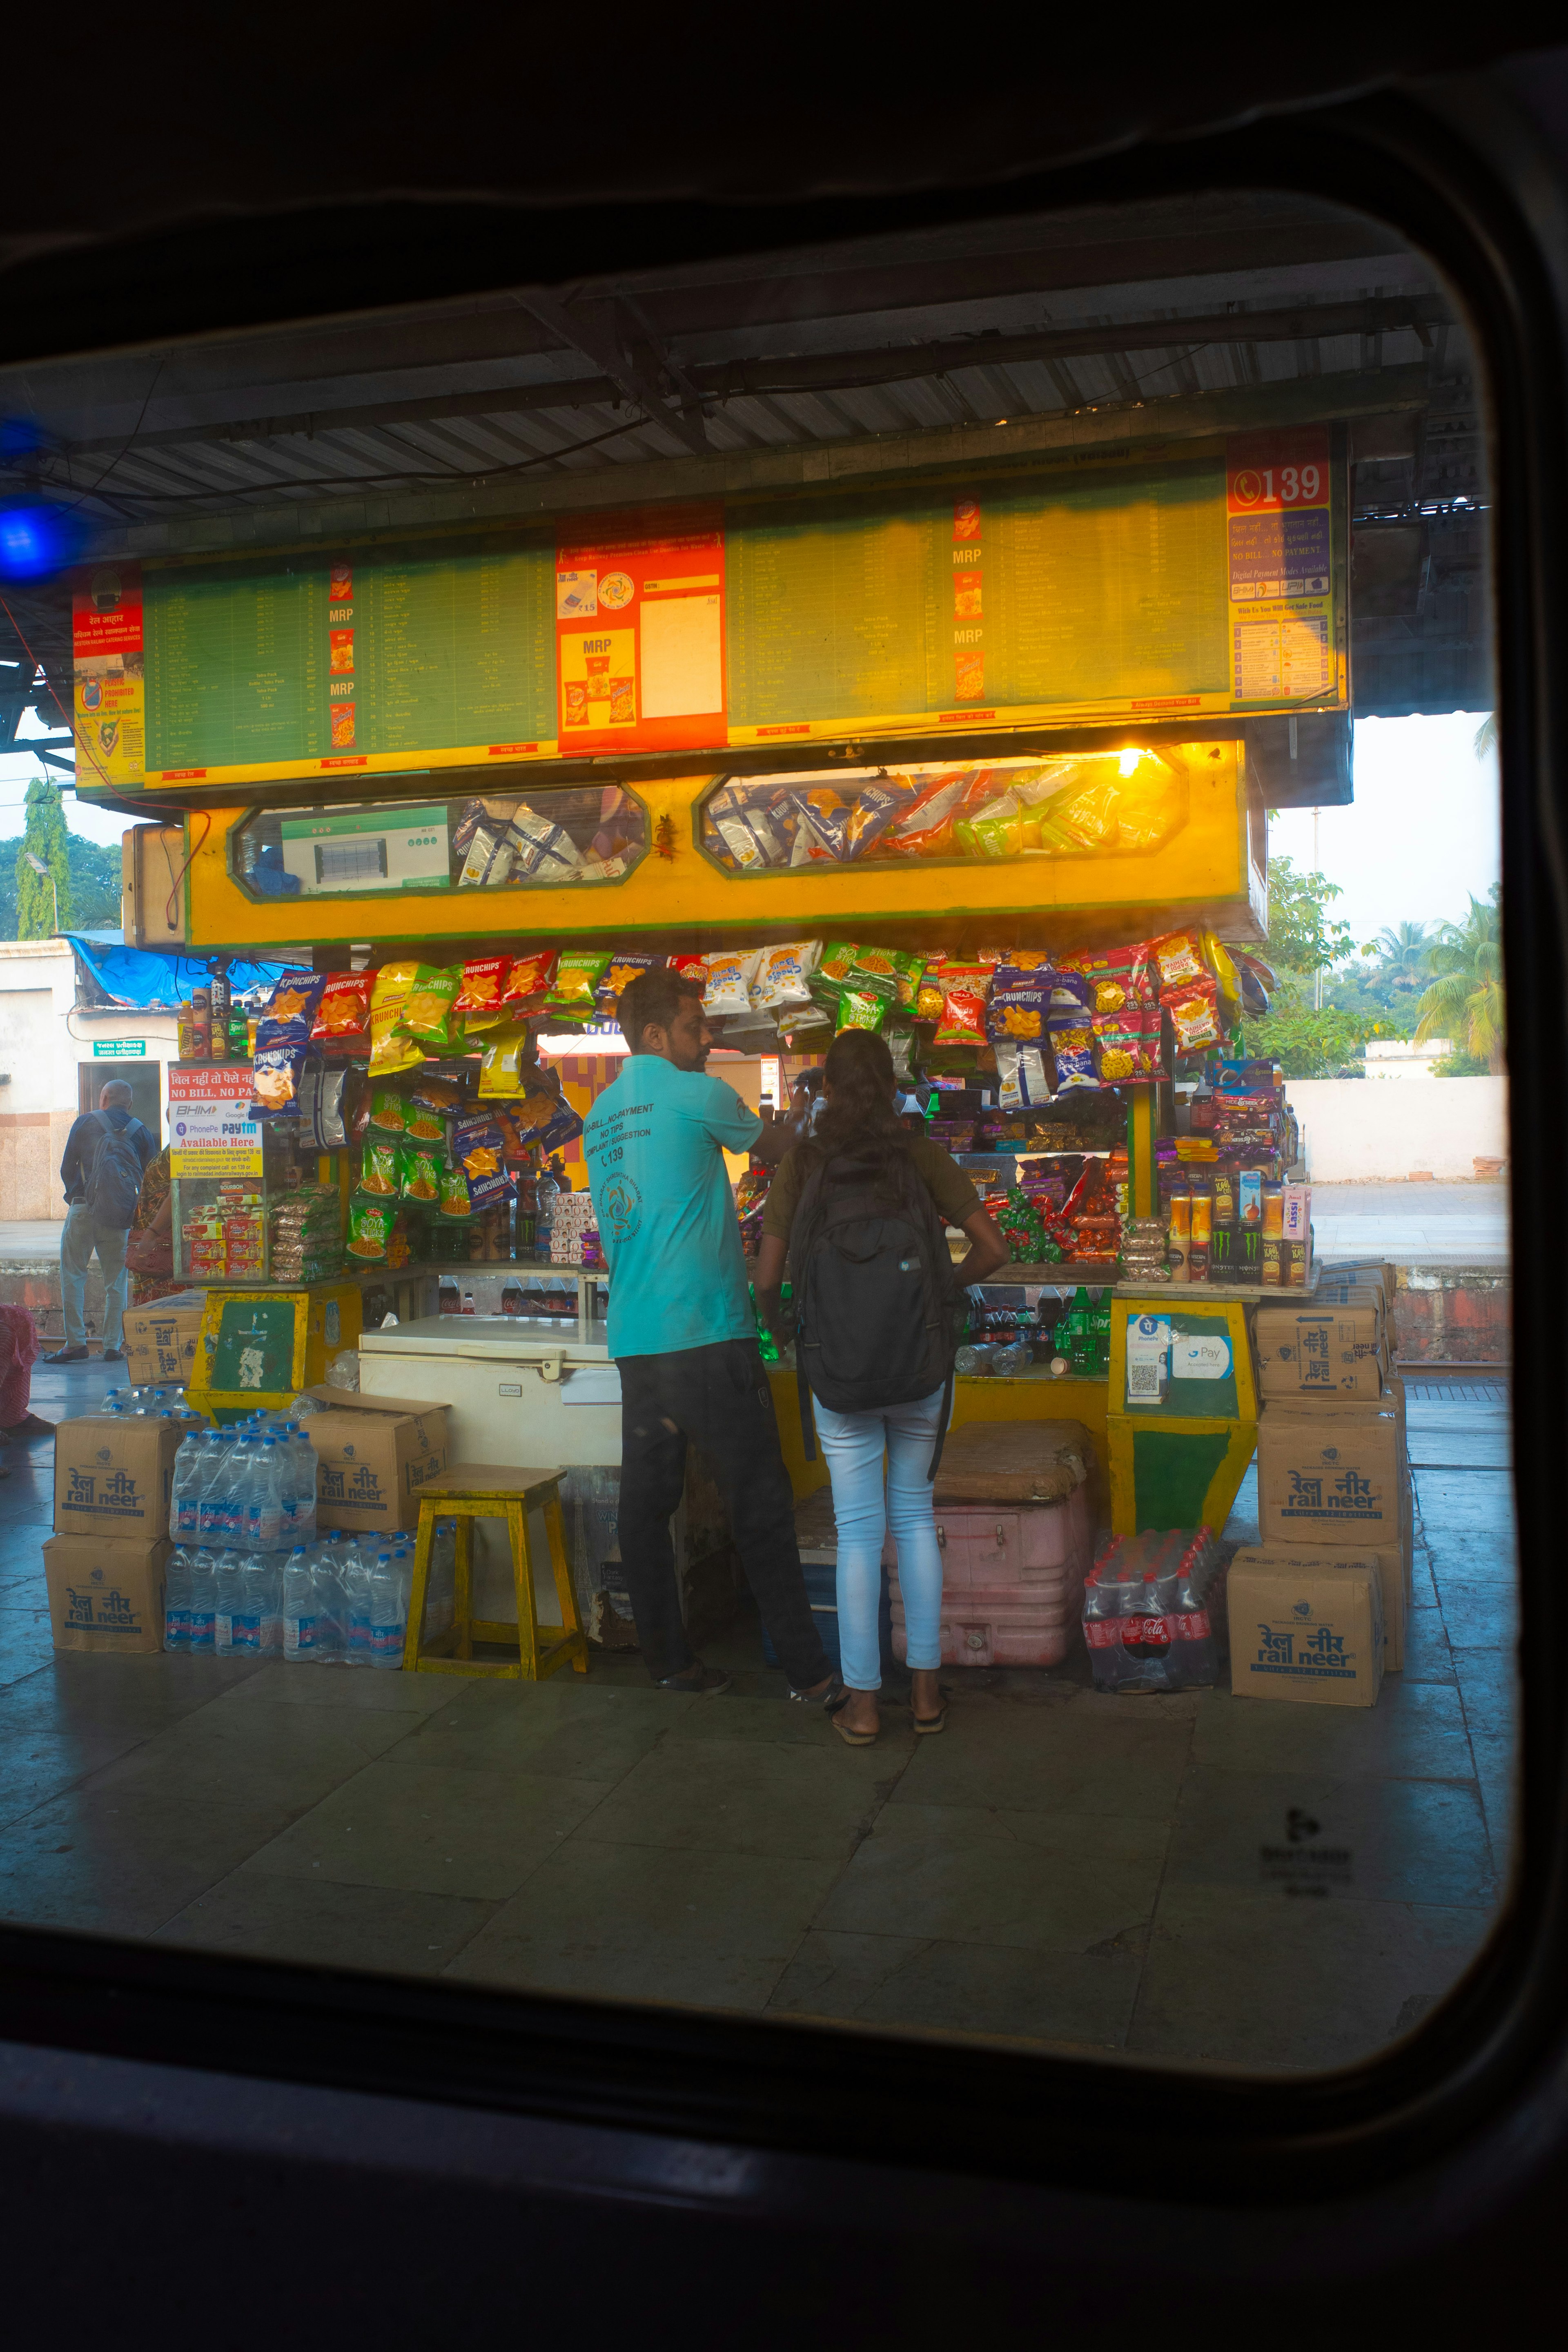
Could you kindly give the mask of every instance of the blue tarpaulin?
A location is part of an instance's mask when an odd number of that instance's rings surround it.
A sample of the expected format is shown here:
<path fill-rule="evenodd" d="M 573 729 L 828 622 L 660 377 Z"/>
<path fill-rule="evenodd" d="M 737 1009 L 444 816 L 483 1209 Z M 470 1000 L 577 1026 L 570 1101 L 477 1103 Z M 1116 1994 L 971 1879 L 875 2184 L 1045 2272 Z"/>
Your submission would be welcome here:
<path fill-rule="evenodd" d="M 118 931 L 64 933 L 89 974 L 113 1005 L 131 1009 L 175 1008 L 190 998 L 194 988 L 209 983 L 213 960 L 166 950 L 128 949 Z M 232 993 L 237 998 L 256 989 L 271 987 L 285 970 L 294 968 L 281 963 L 256 963 L 229 961 L 227 970 Z"/>

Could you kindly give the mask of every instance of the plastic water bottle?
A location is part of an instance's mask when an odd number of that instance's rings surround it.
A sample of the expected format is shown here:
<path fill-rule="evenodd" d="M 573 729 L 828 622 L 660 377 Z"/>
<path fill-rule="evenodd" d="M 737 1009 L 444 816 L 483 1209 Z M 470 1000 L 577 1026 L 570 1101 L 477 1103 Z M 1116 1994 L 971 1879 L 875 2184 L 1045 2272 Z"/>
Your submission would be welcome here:
<path fill-rule="evenodd" d="M 170 1513 L 172 1530 L 180 1542 L 193 1542 L 199 1534 L 199 1501 L 209 1458 L 207 1438 L 193 1430 L 182 1440 L 176 1454 L 172 1481 Z"/>
<path fill-rule="evenodd" d="M 344 1659 L 351 1666 L 370 1664 L 371 1627 L 370 1583 L 373 1557 L 368 1548 L 350 1537 L 340 1559 L 340 1578 L 343 1597 Z"/>
<path fill-rule="evenodd" d="M 318 1653 L 322 1633 L 319 1601 L 319 1591 L 310 1551 L 301 1544 L 290 1551 L 281 1575 L 282 1652 L 287 1659 L 312 1661 Z"/>
<path fill-rule="evenodd" d="M 179 1545 L 172 1551 L 166 1571 L 164 1646 L 166 1652 L 182 1654 L 189 1651 L 191 1643 L 192 1580 L 192 1554 L 184 1545 Z"/>
<path fill-rule="evenodd" d="M 292 1427 L 289 1444 L 296 1481 L 296 1505 L 297 1523 L 300 1529 L 299 1541 L 309 1542 L 314 1538 L 317 1524 L 317 1501 L 319 1479 L 319 1456 L 306 1429 L 297 1423 Z"/>
<path fill-rule="evenodd" d="M 246 1553 L 241 1559 L 239 1608 L 235 1615 L 234 1646 L 259 1655 L 277 1653 L 281 1648 L 281 1556 L 276 1551 L 256 1550 Z"/>
<path fill-rule="evenodd" d="M 561 1187 L 548 1170 L 536 1181 L 535 1259 L 543 1263 L 551 1263 L 551 1230 L 555 1211 Z"/>
<path fill-rule="evenodd" d="M 215 1556 L 209 1547 L 203 1545 L 191 1556 L 189 1619 L 190 1630 L 188 1647 L 193 1653 L 212 1654 L 215 1646 L 216 1566 Z"/>
<path fill-rule="evenodd" d="M 204 1480 L 198 1492 L 198 1534 L 203 1540 L 220 1538 L 223 1531 L 224 1490 L 230 1477 L 229 1457 L 235 1442 L 231 1432 L 219 1431 L 212 1433 L 211 1443 L 212 1450 Z"/>
<path fill-rule="evenodd" d="M 248 1462 L 243 1518 L 243 1542 L 247 1552 L 272 1552 L 279 1549 L 283 1538 L 282 1488 L 285 1475 L 284 1457 L 280 1457 L 277 1439 L 270 1437 L 241 1440 L 242 1447 L 253 1449 Z"/>
<path fill-rule="evenodd" d="M 241 1576 L 242 1556 L 236 1548 L 226 1547 L 216 1556 L 214 1579 L 214 1651 L 221 1655 L 233 1654 L 235 1648 L 235 1622 L 236 1615 L 243 1617 Z"/>
<path fill-rule="evenodd" d="M 339 1664 L 345 1663 L 344 1603 L 341 1579 L 342 1552 L 346 1538 L 337 1530 L 318 1543 L 311 1557 L 312 1575 L 317 1597 L 318 1639 L 312 1654 L 319 1664 Z"/>
<path fill-rule="evenodd" d="M 425 1639 L 451 1629 L 454 1622 L 456 1521 L 450 1519 L 438 1521 L 434 1531 L 423 1626 L 421 1636 Z"/>
<path fill-rule="evenodd" d="M 368 1574 L 369 1664 L 376 1668 L 396 1670 L 402 1668 L 406 1623 L 406 1609 L 398 1571 L 391 1552 L 380 1551 Z"/>

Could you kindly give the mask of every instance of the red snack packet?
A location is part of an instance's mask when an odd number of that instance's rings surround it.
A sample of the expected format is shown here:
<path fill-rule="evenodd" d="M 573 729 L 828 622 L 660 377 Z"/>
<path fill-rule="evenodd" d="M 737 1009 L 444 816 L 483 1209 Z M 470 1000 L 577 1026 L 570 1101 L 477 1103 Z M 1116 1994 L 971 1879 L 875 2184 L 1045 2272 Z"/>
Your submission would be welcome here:
<path fill-rule="evenodd" d="M 558 960 L 557 951 L 545 950 L 511 960 L 502 1001 L 509 1013 L 528 1013 L 541 1008 L 554 977 Z"/>
<path fill-rule="evenodd" d="M 368 969 L 361 972 L 337 973 L 329 978 L 320 996 L 310 1032 L 310 1042 L 341 1049 L 369 1045 L 370 1004 L 376 974 Z"/>

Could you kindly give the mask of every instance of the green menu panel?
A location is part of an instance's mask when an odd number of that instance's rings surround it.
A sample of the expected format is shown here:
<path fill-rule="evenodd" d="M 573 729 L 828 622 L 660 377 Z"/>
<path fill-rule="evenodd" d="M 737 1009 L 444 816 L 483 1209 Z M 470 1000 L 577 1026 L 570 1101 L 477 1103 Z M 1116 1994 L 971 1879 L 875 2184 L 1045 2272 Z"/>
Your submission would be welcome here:
<path fill-rule="evenodd" d="M 473 541 L 354 551 L 340 561 L 298 556 L 148 570 L 146 576 L 147 768 L 155 771 L 247 767 L 348 754 L 417 754 L 554 738 L 554 543 Z"/>

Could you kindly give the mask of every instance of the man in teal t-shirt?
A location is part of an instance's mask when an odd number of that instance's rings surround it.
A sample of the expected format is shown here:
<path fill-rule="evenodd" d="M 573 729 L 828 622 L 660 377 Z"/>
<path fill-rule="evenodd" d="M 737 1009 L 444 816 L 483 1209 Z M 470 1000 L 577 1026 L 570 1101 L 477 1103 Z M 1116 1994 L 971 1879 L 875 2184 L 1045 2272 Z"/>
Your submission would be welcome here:
<path fill-rule="evenodd" d="M 724 1495 L 742 1566 L 795 1696 L 832 1698 L 837 1690 L 810 1612 L 795 1540 L 793 1496 L 760 1356 L 724 1151 L 750 1151 L 764 1136 L 785 1146 L 724 1082 L 705 1074 L 711 1040 L 699 984 L 665 970 L 639 976 L 622 994 L 618 1016 L 630 1050 L 620 1076 L 597 1100 L 584 1128 L 583 1152 L 610 1276 L 609 1348 L 620 1369 L 622 1392 L 622 1461 L 617 1530 L 622 1560 L 643 1652 L 656 1685 L 677 1691 L 717 1692 L 729 1678 L 696 1660 L 684 1633 L 669 1523 L 684 1491 L 687 1440 L 699 1445 Z"/>

